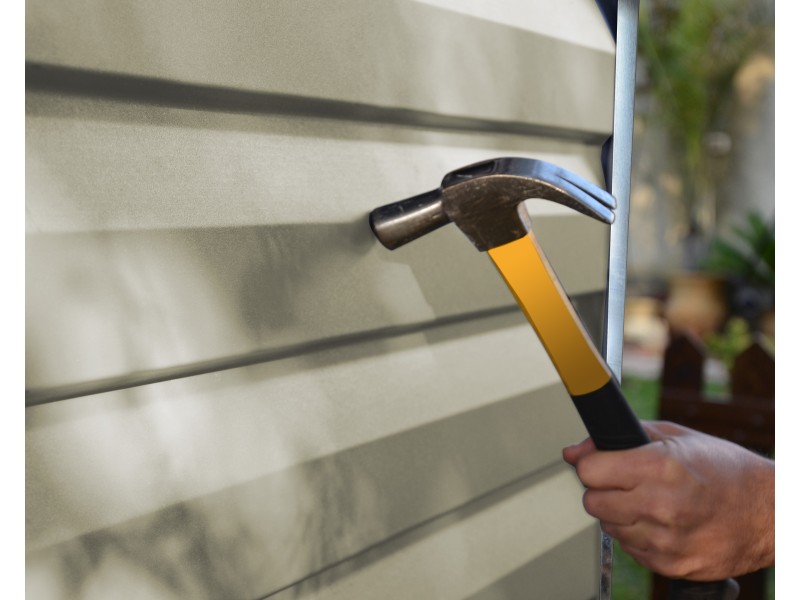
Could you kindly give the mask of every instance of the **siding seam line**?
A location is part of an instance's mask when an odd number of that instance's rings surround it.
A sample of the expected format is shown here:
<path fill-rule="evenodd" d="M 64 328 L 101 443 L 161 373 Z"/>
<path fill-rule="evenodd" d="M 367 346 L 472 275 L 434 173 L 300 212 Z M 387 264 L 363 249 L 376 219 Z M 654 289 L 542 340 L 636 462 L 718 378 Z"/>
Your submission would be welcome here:
<path fill-rule="evenodd" d="M 577 142 L 593 146 L 603 144 L 610 133 L 573 129 L 526 122 L 503 121 L 465 116 L 448 115 L 422 110 L 357 103 L 345 101 L 188 83 L 121 73 L 104 72 L 25 61 L 26 91 L 30 91 L 108 99 L 161 106 L 239 113 L 270 114 L 329 119 L 470 133 L 508 134 Z"/>
<path fill-rule="evenodd" d="M 275 348 L 257 350 L 241 355 L 158 369 L 139 371 L 117 376 L 59 386 L 27 389 L 25 403 L 27 408 L 64 400 L 201 375 L 243 367 L 257 365 L 345 347 L 367 342 L 380 341 L 442 328 L 453 325 L 510 314 L 519 311 L 518 306 L 514 304 L 406 325 L 399 325 L 330 337 L 325 339 L 308 341 Z"/>
<path fill-rule="evenodd" d="M 516 487 L 522 487 L 527 488 L 540 481 L 556 475 L 567 467 L 562 461 L 556 461 L 531 472 L 526 473 L 473 497 L 466 501 L 427 518 L 370 545 L 350 555 L 333 562 L 294 581 L 284 585 L 256 598 L 256 600 L 266 600 L 271 597 L 319 576 L 348 562 L 362 558 L 373 552 L 388 554 L 394 552 L 381 547 L 401 539 L 405 536 L 412 535 L 437 521 L 460 512 L 469 511 L 481 503 L 486 501 L 493 495 L 499 495 L 496 502 L 524 490 L 512 491 Z M 366 559 L 369 563 L 378 560 L 383 556 L 378 556 L 371 559 Z M 528 479 L 529 483 L 525 484 Z"/>

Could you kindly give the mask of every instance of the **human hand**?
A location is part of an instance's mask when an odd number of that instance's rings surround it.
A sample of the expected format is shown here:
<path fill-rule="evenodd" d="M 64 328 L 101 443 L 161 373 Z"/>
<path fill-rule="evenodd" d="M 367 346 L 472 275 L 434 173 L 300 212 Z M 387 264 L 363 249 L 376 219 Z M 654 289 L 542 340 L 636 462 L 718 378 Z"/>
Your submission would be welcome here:
<path fill-rule="evenodd" d="M 622 549 L 645 567 L 670 578 L 709 581 L 726 579 L 774 564 L 774 463 L 735 444 L 669 422 L 642 422 L 653 443 L 632 450 L 598 452 L 590 438 L 563 450 L 564 459 L 576 468 L 579 479 L 587 488 L 583 500 L 586 512 L 600 520 L 602 529 L 619 542 Z"/>

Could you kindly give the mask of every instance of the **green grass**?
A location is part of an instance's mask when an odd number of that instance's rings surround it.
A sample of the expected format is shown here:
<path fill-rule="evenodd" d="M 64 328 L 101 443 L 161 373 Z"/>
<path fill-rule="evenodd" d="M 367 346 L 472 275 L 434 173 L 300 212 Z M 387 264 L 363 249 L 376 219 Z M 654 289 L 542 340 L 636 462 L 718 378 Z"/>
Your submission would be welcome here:
<path fill-rule="evenodd" d="M 643 600 L 650 597 L 650 572 L 640 566 L 629 556 L 620 549 L 618 543 L 614 541 L 614 552 L 612 582 L 612 595 L 614 600 Z M 626 398 L 634 411 L 640 419 L 652 420 L 656 418 L 658 405 L 658 383 L 653 380 L 648 380 L 631 377 L 625 377 L 621 385 Z"/>
<path fill-rule="evenodd" d="M 640 566 L 628 555 L 623 552 L 615 540 L 612 579 L 612 594 L 613 600 L 644 600 L 650 597 L 650 572 Z"/>
<path fill-rule="evenodd" d="M 640 419 L 651 420 L 657 418 L 658 406 L 658 382 L 654 380 L 650 380 L 631 377 L 624 377 L 622 384 L 622 389 L 626 398 L 634 411 Z"/>
<path fill-rule="evenodd" d="M 643 600 L 650 597 L 650 572 L 640 566 L 629 556 L 623 552 L 615 541 L 612 581 L 612 594 L 613 600 Z M 651 420 L 657 418 L 658 406 L 658 383 L 652 380 L 648 380 L 632 377 L 627 377 L 623 379 L 622 388 L 626 398 L 634 411 L 640 419 Z M 765 600 L 774 600 L 774 569 L 770 569 L 767 575 L 767 589 Z"/>

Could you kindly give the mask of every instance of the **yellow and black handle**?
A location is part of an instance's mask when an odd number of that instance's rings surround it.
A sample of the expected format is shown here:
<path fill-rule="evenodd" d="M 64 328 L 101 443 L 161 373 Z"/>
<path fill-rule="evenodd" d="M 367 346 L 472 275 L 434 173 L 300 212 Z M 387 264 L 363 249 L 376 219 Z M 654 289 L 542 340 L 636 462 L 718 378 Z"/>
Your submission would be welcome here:
<path fill-rule="evenodd" d="M 648 443 L 649 439 L 624 397 L 616 380 L 605 361 L 595 347 L 532 233 L 528 233 L 525 237 L 487 251 L 489 255 L 543 344 L 571 397 L 589 433 L 598 449 L 609 450 L 633 448 Z"/>
<path fill-rule="evenodd" d="M 530 233 L 512 242 L 488 250 L 489 255 L 543 344 L 562 380 L 590 436 L 599 450 L 620 450 L 634 448 L 647 444 L 650 440 L 625 398 L 616 379 L 595 347 L 534 236 Z M 738 586 L 733 579 L 715 582 L 697 582 L 672 580 L 669 600 L 734 600 L 738 594 Z"/>
<path fill-rule="evenodd" d="M 630 408 L 616 379 L 612 376 L 608 382 L 595 391 L 580 395 L 571 395 L 574 404 L 596 447 L 600 450 L 619 450 L 633 448 L 647 444 L 650 440 L 639 421 Z"/>

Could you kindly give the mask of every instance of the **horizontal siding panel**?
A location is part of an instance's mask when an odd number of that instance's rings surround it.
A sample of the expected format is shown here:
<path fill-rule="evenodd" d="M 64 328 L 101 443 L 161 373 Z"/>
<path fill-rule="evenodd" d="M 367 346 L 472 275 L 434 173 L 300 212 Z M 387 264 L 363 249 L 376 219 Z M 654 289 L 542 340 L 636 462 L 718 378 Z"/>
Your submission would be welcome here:
<path fill-rule="evenodd" d="M 408 477 L 409 493 L 423 489 L 412 484 L 428 468 L 458 479 L 460 473 L 471 483 L 461 493 L 470 494 L 502 484 L 559 457 L 561 445 L 583 436 L 582 426 L 554 370 L 527 326 L 513 313 L 469 324 L 275 362 L 29 408 L 26 429 L 28 484 L 27 495 L 29 547 L 46 545 L 139 516 L 172 504 L 296 469 L 353 448 L 369 448 L 370 462 L 386 448 L 403 450 L 387 452 L 384 469 L 373 477 Z M 436 458 L 444 439 L 436 431 L 453 427 L 454 445 Z M 471 452 L 471 444 L 484 457 L 464 464 L 460 452 Z M 404 463 L 414 456 L 428 457 L 421 464 Z M 481 424 L 496 431 L 493 437 L 480 433 Z M 446 503 L 463 502 L 465 497 L 447 497 Z M 469 470 L 487 468 L 480 477 Z M 51 491 L 61 490 L 63 504 Z M 460 416 L 483 414 L 482 420 Z"/>
<path fill-rule="evenodd" d="M 456 12 L 483 20 L 497 23 L 553 37 L 578 45 L 585 46 L 608 52 L 614 50 L 609 31 L 604 25 L 596 6 L 592 0 L 561 0 L 556 4 L 549 2 L 533 2 L 529 0 L 498 0 L 489 4 L 479 0 L 414 0 L 421 3 Z"/>
<path fill-rule="evenodd" d="M 527 600 L 541 598 L 551 600 L 595 600 L 599 589 L 600 575 L 598 552 L 600 544 L 598 527 L 586 529 L 519 568 L 503 576 L 485 588 L 467 598 L 467 600 L 505 600 L 518 598 Z"/>
<path fill-rule="evenodd" d="M 464 598 L 497 584 L 507 587 L 537 563 L 569 540 L 578 536 L 582 546 L 569 565 L 561 565 L 557 574 L 549 573 L 549 587 L 583 588 L 574 597 L 558 593 L 554 598 L 590 598 L 589 578 L 596 572 L 596 560 L 587 557 L 597 535 L 595 522 L 581 509 L 582 488 L 570 468 L 562 465 L 549 468 L 401 532 L 325 568 L 311 570 L 294 580 L 302 568 L 310 569 L 335 548 L 353 541 L 367 528 L 384 528 L 385 523 L 375 522 L 377 506 L 347 505 L 335 496 L 365 494 L 368 481 L 332 481 L 326 497 L 337 509 L 336 521 L 317 522 L 309 515 L 305 521 L 282 523 L 273 517 L 290 506 L 276 507 L 274 499 L 260 498 L 243 499 L 228 493 L 223 502 L 200 499 L 51 547 L 27 551 L 28 597 L 83 599 L 99 597 L 130 597 L 166 598 L 256 598 L 274 594 L 276 598 Z M 290 527 L 295 527 L 289 544 L 282 538 Z M 303 495 L 298 504 L 307 504 L 315 500 Z"/>
<path fill-rule="evenodd" d="M 32 575 L 45 563 L 56 578 L 77 563 L 72 579 L 90 587 L 97 560 L 124 560 L 132 570 L 183 582 L 180 596 L 257 598 L 266 589 L 278 589 L 519 478 L 560 461 L 559 448 L 585 435 L 571 403 L 529 330 L 515 314 L 468 325 L 469 332 L 442 331 L 330 353 L 218 373 L 28 409 L 26 432 L 26 546 Z"/>
<path fill-rule="evenodd" d="M 341 227 L 295 227 L 45 236 L 29 236 L 26 245 L 26 384 L 30 393 L 74 383 L 179 366 L 193 367 L 202 361 L 222 362 L 225 367 L 252 358 L 244 355 L 354 333 L 425 322 L 502 307 L 513 310 L 513 299 L 488 259 L 474 250 L 456 230 L 420 242 L 391 254 L 364 236 L 363 244 L 341 245 Z M 603 288 L 605 273 L 601 252 L 587 252 L 587 239 L 602 247 L 605 232 L 583 217 L 540 219 L 544 246 L 569 292 L 576 296 Z"/>
<path fill-rule="evenodd" d="M 169 107 L 109 99 L 30 92 L 26 93 L 26 186 L 27 230 L 33 232 L 60 232 L 248 226 L 305 223 L 364 223 L 366 214 L 376 206 L 438 187 L 445 173 L 479 160 L 501 156 L 525 156 L 553 162 L 591 180 L 600 181 L 600 148 L 574 142 L 507 134 L 457 132 L 319 118 Z M 534 208 L 537 214 L 569 213 L 552 202 L 538 202 Z"/>
<path fill-rule="evenodd" d="M 375 206 L 438 186 L 444 172 L 473 161 L 497 155 L 526 155 L 550 160 L 596 180 L 597 150 L 578 144 L 533 140 L 511 135 L 462 134 L 332 121 L 201 112 L 79 98 L 61 99 L 44 94 L 29 94 L 27 133 L 27 226 L 26 256 L 27 388 L 34 391 L 133 373 L 224 359 L 339 335 L 422 322 L 512 305 L 511 297 L 487 259 L 475 251 L 452 225 L 392 253 L 379 246 L 368 229 L 367 214 Z M 608 227 L 549 202 L 530 201 L 536 232 L 569 294 L 577 295 L 604 289 Z"/>
<path fill-rule="evenodd" d="M 304 600 L 342 600 L 356 598 L 379 598 L 403 600 L 410 598 L 462 599 L 467 598 L 547 598 L 551 600 L 580 600 L 594 597 L 597 586 L 596 556 L 589 552 L 597 538 L 596 524 L 583 510 L 581 502 L 582 487 L 570 470 L 559 467 L 541 476 L 524 481 L 391 542 L 367 555 L 345 564 L 273 597 L 277 600 L 296 598 Z M 519 581 L 508 581 L 521 576 L 537 584 L 520 594 Z M 569 558 L 570 562 L 553 565 L 552 559 Z M 513 589 L 520 595 L 505 595 Z M 544 566 L 556 566 L 547 572 Z"/>
<path fill-rule="evenodd" d="M 450 115 L 538 124 L 584 131 L 607 132 L 611 129 L 614 63 L 614 45 L 594 1 L 573 0 L 556 9 L 521 7 L 519 0 L 492 3 L 493 20 L 486 20 L 483 13 L 456 8 L 412 1 L 372 2 L 368 0 L 325 2 L 282 0 L 267 3 L 250 0 L 231 5 L 212 2 L 125 2 L 110 6 L 96 0 L 74 0 L 55 3 L 38 0 L 26 4 L 26 58 L 29 62 L 292 96 L 319 98 Z"/>

